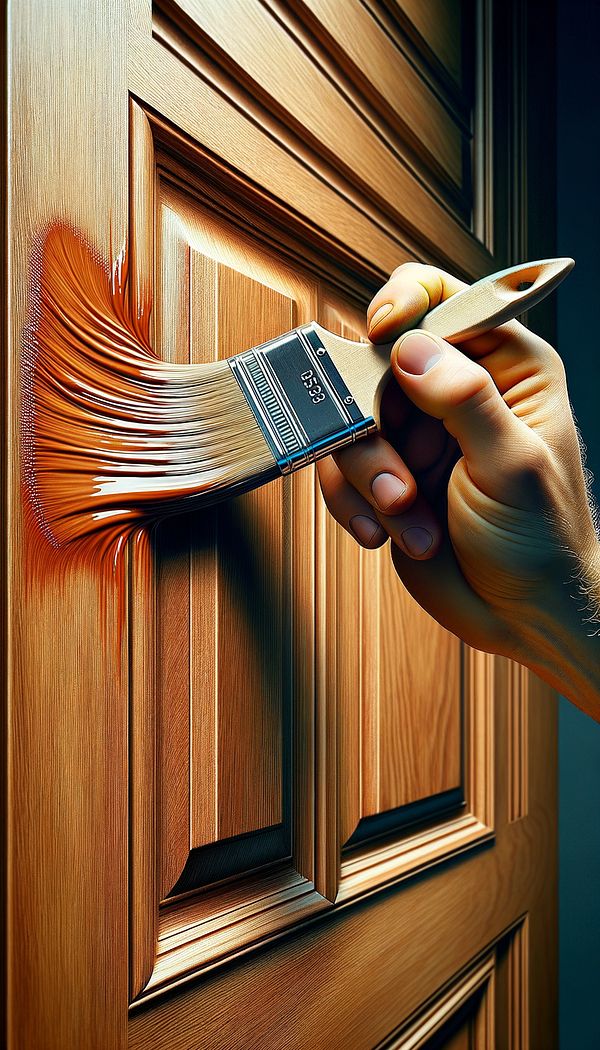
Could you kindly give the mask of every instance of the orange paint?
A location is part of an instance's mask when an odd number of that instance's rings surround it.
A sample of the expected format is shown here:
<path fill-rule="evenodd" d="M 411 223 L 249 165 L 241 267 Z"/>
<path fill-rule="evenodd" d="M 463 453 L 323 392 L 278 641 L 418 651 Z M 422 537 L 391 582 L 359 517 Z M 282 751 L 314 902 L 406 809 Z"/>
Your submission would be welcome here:
<path fill-rule="evenodd" d="M 177 364 L 159 359 L 150 345 L 149 326 L 151 305 L 149 292 L 130 296 L 127 254 L 123 250 L 111 271 L 78 233 L 60 222 L 48 228 L 35 251 L 31 274 L 31 316 L 24 337 L 22 363 L 22 438 L 24 490 L 30 537 L 29 572 L 49 574 L 51 566 L 62 572 L 74 562 L 96 574 L 101 566 L 105 604 L 109 580 L 115 580 L 121 620 L 125 603 L 124 551 L 130 537 L 162 517 L 189 509 L 191 501 L 213 502 L 249 481 L 256 485 L 272 477 L 274 459 L 226 360 L 201 365 Z"/>
<path fill-rule="evenodd" d="M 118 259 L 111 274 L 84 240 L 68 227 L 57 223 L 48 230 L 35 257 L 32 275 L 32 320 L 26 336 L 23 358 L 23 441 L 25 485 L 39 528 L 53 548 L 101 532 L 110 546 L 110 536 L 130 530 L 145 517 L 142 507 L 137 510 L 121 502 L 115 480 L 124 448 L 135 444 L 136 415 L 143 417 L 154 392 L 154 382 L 143 381 L 142 366 L 158 361 L 149 344 L 149 299 L 141 304 L 140 314 L 131 315 L 127 296 L 128 262 L 124 252 Z M 122 406 L 128 403 L 131 422 L 121 419 Z"/>
<path fill-rule="evenodd" d="M 34 254 L 30 283 L 30 319 L 24 334 L 22 362 L 22 442 L 26 529 L 26 567 L 29 580 L 51 576 L 59 584 L 71 567 L 78 572 L 87 570 L 100 581 L 100 597 L 106 623 L 110 606 L 114 608 L 120 628 L 124 624 L 126 593 L 124 550 L 130 537 L 137 531 L 139 542 L 147 516 L 143 507 L 123 506 L 115 494 L 101 494 L 102 483 L 119 453 L 118 398 L 128 384 L 137 382 L 142 365 L 157 361 L 149 343 L 150 298 L 145 295 L 139 314 L 131 315 L 127 293 L 128 267 L 124 251 L 110 272 L 90 246 L 68 226 L 55 223 L 40 240 Z"/>

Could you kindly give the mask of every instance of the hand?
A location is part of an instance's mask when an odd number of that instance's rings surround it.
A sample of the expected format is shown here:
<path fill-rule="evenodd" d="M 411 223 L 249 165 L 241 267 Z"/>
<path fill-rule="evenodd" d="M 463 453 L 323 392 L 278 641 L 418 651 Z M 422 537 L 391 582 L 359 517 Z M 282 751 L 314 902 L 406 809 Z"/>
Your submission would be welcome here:
<path fill-rule="evenodd" d="M 557 649 L 573 647 L 573 632 L 589 637 L 586 617 L 595 616 L 600 598 L 600 549 L 589 502 L 577 432 L 569 405 L 563 362 L 554 349 L 515 320 L 462 343 L 460 348 L 421 332 L 409 332 L 429 309 L 466 286 L 450 275 L 429 266 L 408 263 L 398 268 L 372 301 L 368 311 L 369 335 L 374 341 L 388 342 L 405 333 L 392 347 L 391 362 L 393 379 L 382 399 L 382 434 L 344 449 L 318 466 L 322 490 L 331 513 L 363 546 L 375 547 L 392 538 L 391 552 L 396 571 L 412 595 L 439 622 L 474 647 L 520 659 L 566 692 Z"/>

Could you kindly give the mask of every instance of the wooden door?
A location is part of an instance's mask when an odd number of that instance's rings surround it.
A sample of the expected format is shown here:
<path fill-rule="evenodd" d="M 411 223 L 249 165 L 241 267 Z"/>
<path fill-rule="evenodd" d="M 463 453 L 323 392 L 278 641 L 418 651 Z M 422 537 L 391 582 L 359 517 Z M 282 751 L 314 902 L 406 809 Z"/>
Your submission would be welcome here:
<path fill-rule="evenodd" d="M 64 562 L 60 579 L 28 575 L 19 458 L 19 375 L 22 334 L 31 308 L 28 274 L 36 237 L 56 217 L 72 224 L 108 260 L 125 243 L 131 260 L 131 308 L 151 288 L 153 345 L 166 360 L 199 362 L 227 356 L 312 318 L 341 333 L 361 337 L 366 303 L 391 269 L 407 258 L 433 261 L 469 279 L 527 257 L 552 254 L 552 230 L 546 223 L 529 245 L 527 234 L 552 197 L 542 149 L 553 111 L 536 68 L 548 60 L 550 41 L 536 30 L 533 54 L 522 5 L 403 0 L 87 0 L 23 0 L 8 10 L 8 352 L 5 356 L 6 575 L 8 844 L 6 853 L 7 1021 L 9 1047 L 183 1050 L 187 1048 L 544 1048 L 555 1046 L 555 715 L 551 691 L 519 667 L 467 648 L 432 621 L 405 592 L 390 567 L 388 551 L 360 551 L 326 514 L 312 468 L 210 511 L 172 518 L 130 544 L 121 601 L 102 594 L 95 560 Z M 549 309 L 536 317 L 537 328 L 551 337 Z"/>

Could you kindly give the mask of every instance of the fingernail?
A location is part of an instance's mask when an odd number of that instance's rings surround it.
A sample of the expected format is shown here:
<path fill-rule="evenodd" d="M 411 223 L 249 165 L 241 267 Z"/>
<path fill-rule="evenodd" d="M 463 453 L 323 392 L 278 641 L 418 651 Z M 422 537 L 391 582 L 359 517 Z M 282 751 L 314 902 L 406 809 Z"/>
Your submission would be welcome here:
<path fill-rule="evenodd" d="M 410 332 L 401 338 L 396 347 L 396 360 L 399 367 L 404 371 L 410 374 L 417 375 L 424 374 L 441 358 L 442 354 L 440 347 L 436 340 L 425 333 L 417 332 Z"/>
<path fill-rule="evenodd" d="M 350 520 L 349 524 L 352 531 L 360 543 L 366 545 L 370 544 L 381 527 L 377 521 L 365 515 L 355 515 Z"/>
<path fill-rule="evenodd" d="M 390 314 L 393 308 L 393 303 L 385 303 L 376 310 L 371 319 L 368 326 L 368 330 L 371 331 Z"/>
<path fill-rule="evenodd" d="M 409 553 L 414 556 L 419 556 L 425 553 L 431 546 L 433 542 L 433 538 L 430 532 L 423 528 L 414 526 L 406 529 L 402 532 L 402 539 Z"/>
<path fill-rule="evenodd" d="M 371 490 L 376 501 L 381 511 L 385 513 L 401 498 L 406 491 L 407 487 L 403 480 L 392 474 L 387 472 L 382 472 L 375 477 L 371 484 Z"/>

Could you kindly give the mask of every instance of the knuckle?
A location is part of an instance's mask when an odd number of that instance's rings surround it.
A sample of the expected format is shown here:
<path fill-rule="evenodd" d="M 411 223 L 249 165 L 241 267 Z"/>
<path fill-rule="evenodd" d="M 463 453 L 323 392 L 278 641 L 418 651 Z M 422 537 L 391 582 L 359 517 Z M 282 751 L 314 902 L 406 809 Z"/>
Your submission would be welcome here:
<path fill-rule="evenodd" d="M 408 261 L 393 270 L 389 278 L 389 282 L 395 282 L 404 277 L 408 278 L 415 283 L 425 285 L 439 291 L 440 296 L 442 289 L 442 272 L 436 267 L 432 265 L 415 261 Z"/>
<path fill-rule="evenodd" d="M 555 380 L 566 383 L 566 373 L 564 363 L 560 355 L 556 349 L 548 343 L 544 344 L 545 357 L 549 371 Z"/>
<path fill-rule="evenodd" d="M 519 450 L 519 454 L 516 460 L 517 468 L 522 477 L 537 478 L 544 478 L 548 473 L 551 468 L 551 458 L 550 453 L 546 445 L 540 441 L 530 441 L 522 444 Z"/>
<path fill-rule="evenodd" d="M 499 399 L 499 393 L 490 375 L 485 369 L 473 362 L 468 363 L 458 366 L 448 385 L 448 400 L 451 410 L 456 410 L 477 408 L 481 409 Z"/>
<path fill-rule="evenodd" d="M 519 337 L 520 347 L 525 341 L 525 354 L 533 360 L 541 373 L 545 373 L 554 380 L 566 381 L 564 362 L 555 347 L 543 338 L 523 329 L 524 335 Z"/>
<path fill-rule="evenodd" d="M 417 269 L 421 269 L 423 264 L 421 264 L 415 261 L 406 261 L 393 270 L 390 275 L 390 280 L 400 275 L 413 272 Z"/>
<path fill-rule="evenodd" d="M 513 457 L 506 461 L 504 466 L 505 476 L 525 504 L 538 507 L 545 505 L 547 501 L 548 491 L 553 486 L 554 466 L 550 451 L 542 441 L 529 441 L 521 444 Z"/>

